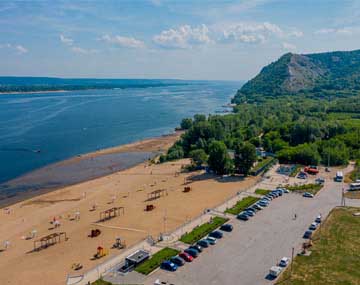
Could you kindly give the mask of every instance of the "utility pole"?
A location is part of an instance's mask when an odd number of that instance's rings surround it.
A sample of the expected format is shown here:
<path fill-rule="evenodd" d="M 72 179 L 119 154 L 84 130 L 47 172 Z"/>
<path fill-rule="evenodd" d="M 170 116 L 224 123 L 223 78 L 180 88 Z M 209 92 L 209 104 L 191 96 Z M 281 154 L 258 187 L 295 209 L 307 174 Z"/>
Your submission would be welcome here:
<path fill-rule="evenodd" d="M 292 275 L 293 267 L 294 253 L 294 247 L 292 247 L 291 263 L 290 266 L 290 278 Z"/>

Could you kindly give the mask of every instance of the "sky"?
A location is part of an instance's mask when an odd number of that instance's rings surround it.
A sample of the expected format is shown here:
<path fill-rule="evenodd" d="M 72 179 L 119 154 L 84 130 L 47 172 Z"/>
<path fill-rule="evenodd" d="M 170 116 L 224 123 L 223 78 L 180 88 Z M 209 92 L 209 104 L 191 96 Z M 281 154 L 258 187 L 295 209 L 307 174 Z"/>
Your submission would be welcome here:
<path fill-rule="evenodd" d="M 0 76 L 39 76 L 109 78 L 164 78 L 206 80 L 248 80 L 257 74 L 263 66 L 273 62 L 286 52 L 301 53 L 309 53 L 340 50 L 352 50 L 360 48 L 360 0 L 212 0 L 191 1 L 187 0 L 141 0 L 45 1 L 18 1 L 0 0 Z"/>

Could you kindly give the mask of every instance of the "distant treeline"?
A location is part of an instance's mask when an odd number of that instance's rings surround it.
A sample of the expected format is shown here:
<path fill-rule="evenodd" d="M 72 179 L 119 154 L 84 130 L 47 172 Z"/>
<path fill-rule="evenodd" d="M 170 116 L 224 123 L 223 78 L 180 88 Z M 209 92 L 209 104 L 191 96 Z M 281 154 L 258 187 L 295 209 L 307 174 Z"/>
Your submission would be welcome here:
<path fill-rule="evenodd" d="M 41 92 L 45 91 L 76 90 L 101 89 L 113 89 L 138 88 L 159 87 L 164 86 L 185 85 L 190 83 L 186 81 L 176 80 L 158 80 L 136 79 L 68 79 L 45 77 L 0 77 L 0 93 L 17 92 Z"/>

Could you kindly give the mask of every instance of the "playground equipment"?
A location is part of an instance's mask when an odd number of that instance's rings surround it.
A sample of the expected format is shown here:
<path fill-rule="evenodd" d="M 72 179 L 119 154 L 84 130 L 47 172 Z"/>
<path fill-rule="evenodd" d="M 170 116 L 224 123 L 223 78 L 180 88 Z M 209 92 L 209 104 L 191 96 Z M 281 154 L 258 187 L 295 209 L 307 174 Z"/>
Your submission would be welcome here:
<path fill-rule="evenodd" d="M 93 238 L 99 236 L 101 233 L 102 232 L 98 229 L 95 229 L 91 230 L 91 231 L 90 235 L 87 236 Z"/>
<path fill-rule="evenodd" d="M 113 218 L 120 215 L 122 213 L 124 216 L 124 207 L 114 207 L 100 212 L 100 221 L 105 221 Z"/>
<path fill-rule="evenodd" d="M 94 259 L 98 259 L 103 257 L 107 255 L 108 255 L 108 250 L 100 246 L 98 246 L 97 248 L 97 252 L 94 256 L 93 255 Z"/>
<path fill-rule="evenodd" d="M 113 248 L 121 249 L 126 248 L 126 242 L 121 240 L 121 238 L 119 237 L 117 238 L 116 239 L 114 245 L 113 243 Z"/>
<path fill-rule="evenodd" d="M 61 242 L 61 241 L 63 237 L 65 242 L 66 241 L 68 240 L 66 233 L 67 232 L 60 232 L 58 233 L 54 233 L 43 237 L 39 239 L 34 241 L 34 251 L 39 251 L 39 250 L 47 248 L 49 246 L 54 245 Z"/>
<path fill-rule="evenodd" d="M 160 190 L 156 190 L 151 192 L 147 194 L 148 199 L 146 200 L 154 200 L 159 198 L 163 196 L 167 196 L 168 194 L 167 190 L 165 189 L 158 189 Z"/>
<path fill-rule="evenodd" d="M 150 205 L 146 205 L 145 211 L 151 211 L 155 209 L 155 206 L 152 204 L 148 204 Z"/>
<path fill-rule="evenodd" d="M 183 192 L 186 193 L 191 191 L 193 189 L 189 186 L 185 186 Z"/>

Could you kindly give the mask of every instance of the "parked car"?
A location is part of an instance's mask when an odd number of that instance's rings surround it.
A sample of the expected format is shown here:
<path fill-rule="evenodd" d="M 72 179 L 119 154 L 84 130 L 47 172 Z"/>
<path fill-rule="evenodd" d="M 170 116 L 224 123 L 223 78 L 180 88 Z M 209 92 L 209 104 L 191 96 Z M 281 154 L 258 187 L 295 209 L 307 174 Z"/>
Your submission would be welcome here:
<path fill-rule="evenodd" d="M 255 212 L 246 210 L 244 211 L 248 216 L 252 217 L 255 216 Z"/>
<path fill-rule="evenodd" d="M 176 271 L 178 267 L 178 266 L 169 260 L 164 261 L 162 262 L 160 267 L 165 270 L 172 271 Z"/>
<path fill-rule="evenodd" d="M 220 229 L 221 230 L 227 232 L 231 232 L 233 230 L 233 226 L 229 224 L 225 224 L 221 226 Z"/>
<path fill-rule="evenodd" d="M 287 257 L 283 257 L 280 261 L 279 264 L 279 266 L 284 267 L 285 267 L 289 264 L 290 260 L 291 259 Z"/>
<path fill-rule="evenodd" d="M 268 194 L 273 195 L 276 197 L 276 198 L 280 196 L 280 194 L 278 193 L 279 192 L 273 191 Z"/>
<path fill-rule="evenodd" d="M 262 197 L 262 200 L 267 200 L 269 202 L 275 198 L 275 196 L 267 194 L 266 196 Z"/>
<path fill-rule="evenodd" d="M 258 204 L 262 207 L 267 207 L 269 203 L 267 203 L 263 201 L 259 201 Z"/>
<path fill-rule="evenodd" d="M 265 199 L 261 199 L 259 202 L 265 203 L 267 204 L 271 203 L 269 201 Z"/>
<path fill-rule="evenodd" d="M 217 239 L 221 239 L 223 237 L 223 233 L 219 231 L 214 231 L 210 233 L 209 236 Z"/>
<path fill-rule="evenodd" d="M 254 213 L 256 213 L 256 209 L 253 208 L 253 207 L 249 207 L 244 210 L 246 211 L 250 211 Z"/>
<path fill-rule="evenodd" d="M 175 256 L 173 257 L 169 260 L 175 264 L 175 265 L 179 266 L 183 266 L 185 263 L 184 259 L 182 259 L 182 258 L 178 256 Z"/>
<path fill-rule="evenodd" d="M 217 240 L 217 239 L 210 236 L 209 236 L 205 239 L 207 240 L 209 244 L 214 245 L 216 244 Z"/>
<path fill-rule="evenodd" d="M 275 190 L 274 193 L 275 193 L 279 196 L 282 196 L 283 195 L 283 191 L 281 190 Z"/>
<path fill-rule="evenodd" d="M 204 239 L 197 242 L 197 244 L 203 248 L 205 248 L 209 247 L 209 242 L 206 240 Z"/>
<path fill-rule="evenodd" d="M 314 233 L 310 230 L 309 230 L 305 231 L 305 232 L 303 236 L 303 238 L 308 239 L 312 237 L 312 233 Z"/>
<path fill-rule="evenodd" d="M 302 179 L 307 179 L 307 174 L 304 172 L 300 172 L 297 176 L 297 178 Z"/>
<path fill-rule="evenodd" d="M 239 219 L 245 221 L 249 220 L 249 216 L 243 212 L 237 215 L 237 219 Z"/>
<path fill-rule="evenodd" d="M 200 254 L 203 250 L 202 247 L 198 245 L 192 245 L 188 248 L 193 249 L 199 252 Z"/>
<path fill-rule="evenodd" d="M 315 222 L 314 222 L 310 225 L 309 230 L 316 230 L 318 224 Z"/>
<path fill-rule="evenodd" d="M 308 192 L 305 192 L 303 195 L 303 197 L 312 198 L 314 198 L 314 195 Z"/>
<path fill-rule="evenodd" d="M 320 215 L 318 215 L 315 220 L 316 223 L 321 223 L 322 221 L 322 216 Z"/>
<path fill-rule="evenodd" d="M 198 251 L 194 249 L 188 248 L 189 249 L 185 249 L 184 252 L 190 255 L 194 258 L 198 257 L 199 253 Z"/>
<path fill-rule="evenodd" d="M 283 193 L 289 193 L 291 192 L 287 189 L 282 190 L 285 192 Z"/>
<path fill-rule="evenodd" d="M 320 177 L 316 179 L 315 178 L 315 182 L 318 184 L 324 184 L 325 183 L 325 179 L 321 177 Z"/>
<path fill-rule="evenodd" d="M 269 272 L 269 275 L 276 278 L 277 277 L 279 276 L 282 270 L 282 268 L 278 266 L 272 266 Z"/>
<path fill-rule="evenodd" d="M 193 261 L 193 257 L 189 254 L 187 252 L 183 252 L 179 254 L 179 258 L 180 257 L 187 262 L 191 262 Z"/>
<path fill-rule="evenodd" d="M 257 203 L 252 206 L 258 210 L 260 210 L 264 208 Z"/>

